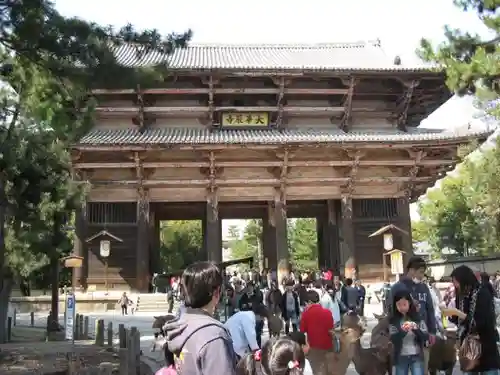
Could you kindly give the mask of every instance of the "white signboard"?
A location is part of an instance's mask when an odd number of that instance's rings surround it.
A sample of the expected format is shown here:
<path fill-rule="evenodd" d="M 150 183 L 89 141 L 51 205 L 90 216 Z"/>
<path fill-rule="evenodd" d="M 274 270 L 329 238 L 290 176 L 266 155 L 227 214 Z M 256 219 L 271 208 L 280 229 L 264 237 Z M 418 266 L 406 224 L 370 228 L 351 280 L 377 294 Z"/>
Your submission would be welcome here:
<path fill-rule="evenodd" d="M 110 241 L 108 240 L 101 240 L 100 243 L 100 256 L 105 258 L 109 257 L 110 253 Z"/>
<path fill-rule="evenodd" d="M 403 264 L 403 253 L 400 251 L 395 251 L 390 254 L 391 270 L 392 274 L 397 275 L 401 275 L 404 273 Z"/>
<path fill-rule="evenodd" d="M 73 294 L 69 294 L 67 295 L 66 304 L 66 310 L 65 333 L 65 338 L 68 340 L 73 340 L 74 334 L 74 329 L 75 307 L 75 298 Z"/>

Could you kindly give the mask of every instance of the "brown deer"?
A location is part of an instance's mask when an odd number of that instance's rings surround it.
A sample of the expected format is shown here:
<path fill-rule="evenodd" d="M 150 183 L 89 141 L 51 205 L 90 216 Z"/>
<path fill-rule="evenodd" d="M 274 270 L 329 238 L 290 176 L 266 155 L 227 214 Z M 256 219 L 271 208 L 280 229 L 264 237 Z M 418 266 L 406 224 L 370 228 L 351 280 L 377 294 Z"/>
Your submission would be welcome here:
<path fill-rule="evenodd" d="M 352 312 L 344 315 L 342 318 L 340 331 L 334 331 L 340 346 L 335 352 L 331 354 L 330 362 L 332 367 L 329 369 L 331 374 L 336 375 L 345 375 L 349 365 L 353 359 L 355 352 L 354 347 L 361 337 L 360 333 L 362 327 L 366 325 L 365 319 Z"/>
<path fill-rule="evenodd" d="M 331 366 L 329 374 L 336 375 L 346 375 L 348 367 L 353 358 L 353 353 L 352 346 L 359 338 L 358 329 L 356 328 L 359 324 L 359 319 L 346 315 L 342 318 L 341 329 L 334 332 L 340 346 L 335 352 L 330 354 L 329 366 Z"/>
<path fill-rule="evenodd" d="M 452 375 L 456 363 L 457 353 L 456 344 L 457 346 L 457 335 L 455 331 L 445 330 L 445 338 L 437 336 L 434 345 L 430 348 L 428 370 L 430 375 L 435 375 L 439 371 L 443 371 L 447 375 Z"/>
<path fill-rule="evenodd" d="M 164 343 L 165 335 L 163 328 L 166 323 L 176 319 L 176 316 L 172 314 L 160 316 L 154 316 L 152 327 L 155 330 L 154 335 L 154 339 L 152 344 L 151 351 L 154 352 L 159 344 L 160 348 Z"/>
<path fill-rule="evenodd" d="M 353 344 L 353 353 L 352 358 L 356 371 L 361 375 L 383 375 L 387 373 L 390 375 L 392 374 L 392 362 L 390 359 L 390 341 L 387 341 L 385 345 L 383 340 L 379 337 L 376 339 L 378 346 L 372 346 L 368 348 L 363 348 L 360 341 L 366 329 L 366 322 L 361 317 L 359 326 L 354 328 L 357 332 L 358 339 Z M 379 322 L 373 330 L 377 337 L 383 330 L 383 326 L 385 322 Z M 372 334 L 372 342 L 373 340 L 373 332 Z"/>
<path fill-rule="evenodd" d="M 274 314 L 271 312 L 268 317 L 268 322 L 269 336 L 272 337 L 279 337 L 283 328 L 283 321 L 279 313 Z"/>

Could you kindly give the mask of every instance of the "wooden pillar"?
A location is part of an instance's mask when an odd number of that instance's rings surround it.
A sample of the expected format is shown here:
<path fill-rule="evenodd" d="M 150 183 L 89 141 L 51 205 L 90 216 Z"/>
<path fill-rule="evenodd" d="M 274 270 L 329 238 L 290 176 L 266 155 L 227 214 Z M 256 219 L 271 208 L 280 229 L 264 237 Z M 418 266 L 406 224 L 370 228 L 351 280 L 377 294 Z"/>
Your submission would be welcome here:
<path fill-rule="evenodd" d="M 264 268 L 277 272 L 278 265 L 277 256 L 276 243 L 276 239 L 275 230 L 273 224 L 274 220 L 267 215 L 263 219 L 262 242 L 263 246 L 264 264 Z M 268 209 L 272 212 L 272 207 L 270 204 Z"/>
<path fill-rule="evenodd" d="M 287 221 L 286 204 L 284 198 L 284 194 L 278 189 L 276 193 L 276 197 L 272 206 L 272 215 L 274 226 L 274 230 L 276 245 L 277 260 L 278 264 L 277 277 L 279 285 L 283 285 L 283 280 L 289 276 L 290 270 L 290 264 L 287 234 Z"/>
<path fill-rule="evenodd" d="M 398 218 L 398 222 L 397 226 L 403 230 L 407 231 L 409 235 L 403 234 L 398 234 L 402 237 L 400 242 L 402 247 L 401 249 L 405 252 L 406 261 L 413 255 L 412 232 L 411 224 L 410 209 L 410 203 L 408 197 L 405 196 L 398 198 L 397 202 Z"/>
<path fill-rule="evenodd" d="M 216 200 L 210 198 L 207 202 L 203 224 L 203 232 L 205 249 L 205 253 L 207 257 L 207 260 L 217 263 L 222 263 L 222 238 L 221 221 L 218 214 L 218 208 Z"/>
<path fill-rule="evenodd" d="M 324 243 L 326 239 L 324 228 L 324 224 L 325 220 L 324 215 L 321 215 L 316 218 L 317 241 L 318 262 L 318 266 L 320 269 L 327 268 L 327 262 Z"/>
<path fill-rule="evenodd" d="M 353 278 L 357 277 L 357 264 L 355 244 L 353 222 L 353 211 L 352 198 L 347 195 L 342 195 L 341 202 L 342 224 L 343 243 L 347 258 L 347 260 L 344 266 L 346 269 L 345 276 Z"/>
<path fill-rule="evenodd" d="M 162 262 L 160 256 L 160 248 L 161 244 L 160 235 L 160 222 L 155 211 L 151 209 L 150 216 L 150 273 L 162 273 Z"/>
<path fill-rule="evenodd" d="M 335 200 L 327 200 L 326 204 L 327 210 L 327 217 L 323 224 L 325 228 L 324 231 L 324 235 L 326 239 L 326 249 L 327 253 L 326 256 L 328 267 L 333 270 L 335 275 L 340 275 L 340 255 L 339 242 L 337 216 L 337 206 Z"/>
<path fill-rule="evenodd" d="M 138 191 L 137 212 L 137 233 L 136 256 L 136 289 L 140 292 L 147 292 L 149 287 L 150 273 L 149 267 L 150 243 L 150 212 L 149 191 L 141 187 Z"/>
<path fill-rule="evenodd" d="M 83 263 L 81 268 L 75 268 L 73 272 L 73 278 L 72 283 L 77 287 L 81 287 L 85 289 L 87 286 L 88 268 L 89 264 L 88 259 L 88 247 L 86 242 L 87 232 L 87 203 L 85 200 L 80 208 L 75 211 L 75 233 L 73 251 L 74 255 L 83 257 Z"/>

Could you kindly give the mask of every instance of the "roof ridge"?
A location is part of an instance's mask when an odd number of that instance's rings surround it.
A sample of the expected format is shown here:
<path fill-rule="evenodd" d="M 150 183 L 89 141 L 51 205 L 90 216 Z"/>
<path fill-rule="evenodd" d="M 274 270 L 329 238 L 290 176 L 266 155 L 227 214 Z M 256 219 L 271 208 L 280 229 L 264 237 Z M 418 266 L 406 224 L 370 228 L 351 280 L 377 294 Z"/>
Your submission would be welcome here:
<path fill-rule="evenodd" d="M 218 48 L 241 49 L 249 48 L 262 49 L 278 48 L 295 49 L 313 49 L 326 48 L 324 49 L 333 48 L 360 48 L 377 44 L 373 41 L 369 41 L 359 40 L 360 41 L 346 42 L 329 42 L 307 43 L 223 43 L 225 42 L 217 43 L 189 43 L 187 48 Z"/>

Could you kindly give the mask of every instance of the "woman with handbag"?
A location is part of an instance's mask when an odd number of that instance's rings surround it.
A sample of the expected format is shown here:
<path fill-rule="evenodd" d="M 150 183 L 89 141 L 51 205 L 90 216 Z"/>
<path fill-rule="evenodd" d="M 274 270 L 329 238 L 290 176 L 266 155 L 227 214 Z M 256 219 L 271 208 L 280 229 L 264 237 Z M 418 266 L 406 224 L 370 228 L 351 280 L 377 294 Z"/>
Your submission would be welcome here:
<path fill-rule="evenodd" d="M 479 282 L 474 273 L 469 267 L 463 265 L 455 268 L 451 275 L 452 281 L 456 289 L 456 308 L 447 309 L 447 315 L 453 315 L 454 323 L 458 325 L 458 332 L 460 345 L 459 356 L 461 370 L 466 374 L 498 375 L 500 368 L 500 357 L 497 346 L 497 333 L 495 325 L 495 310 L 493 297 L 486 287 Z"/>

